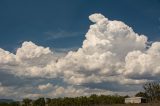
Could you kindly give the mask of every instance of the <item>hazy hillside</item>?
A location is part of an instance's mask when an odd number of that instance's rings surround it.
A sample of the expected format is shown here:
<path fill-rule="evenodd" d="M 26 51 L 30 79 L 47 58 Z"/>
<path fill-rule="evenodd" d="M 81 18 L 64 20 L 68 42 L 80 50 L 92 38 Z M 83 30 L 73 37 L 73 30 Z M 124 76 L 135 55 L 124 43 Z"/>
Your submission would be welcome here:
<path fill-rule="evenodd" d="M 14 102 L 12 99 L 0 99 L 0 103 L 9 103 Z"/>

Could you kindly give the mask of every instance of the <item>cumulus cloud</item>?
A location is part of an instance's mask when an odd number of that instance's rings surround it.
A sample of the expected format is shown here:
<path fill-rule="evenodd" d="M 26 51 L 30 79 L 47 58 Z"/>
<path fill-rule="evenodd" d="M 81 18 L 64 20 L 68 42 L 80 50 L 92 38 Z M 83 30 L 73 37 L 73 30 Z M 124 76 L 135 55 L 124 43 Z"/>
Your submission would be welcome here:
<path fill-rule="evenodd" d="M 64 80 L 72 84 L 78 84 L 94 82 L 97 83 L 112 81 L 111 82 L 127 83 L 136 84 L 144 83 L 146 81 L 143 79 L 135 80 L 128 78 L 124 78 L 124 74 L 126 70 L 125 63 L 126 65 L 125 59 L 128 54 L 128 53 L 138 50 L 145 53 L 147 45 L 147 37 L 143 35 L 139 35 L 133 31 L 133 29 L 122 22 L 120 21 L 111 21 L 104 17 L 103 15 L 99 14 L 94 14 L 90 16 L 89 15 L 90 20 L 96 24 L 91 25 L 86 35 L 86 38 L 83 43 L 82 48 L 79 48 L 78 51 L 74 52 L 69 52 L 64 58 L 60 60 L 58 64 L 61 63 L 61 68 L 63 68 L 64 72 Z M 65 63 L 65 66 L 62 65 Z"/>
<path fill-rule="evenodd" d="M 154 80 L 155 79 L 159 77 L 160 73 L 160 66 L 159 62 L 160 58 L 160 42 L 154 42 L 149 49 L 144 52 L 139 51 L 135 51 L 128 53 L 128 55 L 126 57 L 126 70 L 124 74 L 127 76 L 135 78 L 143 78 L 141 77 L 148 79 L 146 78 Z"/>
<path fill-rule="evenodd" d="M 15 63 L 16 59 L 14 55 L 14 54 L 11 53 L 0 48 L 0 66 L 7 65 L 11 65 Z"/>
<path fill-rule="evenodd" d="M 0 49 L 1 56 L 0 59 L 0 69 L 3 69 L 9 73 L 11 73 L 17 76 L 35 77 L 49 76 L 52 75 L 52 77 L 57 75 L 55 74 L 57 73 L 52 73 L 50 70 L 55 67 L 54 64 L 56 62 L 57 58 L 54 54 L 47 46 L 47 48 L 41 47 L 43 46 L 38 46 L 32 42 L 24 42 L 20 48 L 18 48 L 16 54 L 9 53 L 9 52 L 2 49 Z"/>
<path fill-rule="evenodd" d="M 52 52 L 48 49 L 50 48 L 46 48 L 39 46 L 38 46 L 31 42 L 24 42 L 22 45 L 22 47 L 17 49 L 17 51 L 16 55 L 18 59 L 22 60 L 25 59 L 23 60 L 27 59 L 31 59 L 34 58 L 39 57 L 44 54 L 44 55 L 47 54 L 51 53 L 52 55 Z"/>
<path fill-rule="evenodd" d="M 29 42 L 25 41 L 19 49 L 18 47 L 16 54 L 11 53 L 0 48 L 0 69 L 5 72 L 12 74 L 16 76 L 30 78 L 47 78 L 52 80 L 52 78 L 62 79 L 66 85 L 73 85 L 69 88 L 60 87 L 49 83 L 43 85 L 39 85 L 38 88 L 41 91 L 51 89 L 56 92 L 55 95 L 59 95 L 63 92 L 64 95 L 77 93 L 79 95 L 84 94 L 90 90 L 90 88 L 81 90 L 78 90 L 72 87 L 74 86 L 83 87 L 83 85 L 91 83 L 98 83 L 105 84 L 110 83 L 124 85 L 136 86 L 144 83 L 150 80 L 158 80 L 160 73 L 160 42 L 153 42 L 150 46 L 148 43 L 147 36 L 135 33 L 133 29 L 122 22 L 114 20 L 110 20 L 101 14 L 93 14 L 88 17 L 93 23 L 90 27 L 88 31 L 85 36 L 86 37 L 81 48 L 76 51 L 70 51 L 61 57 L 55 55 L 56 53 L 48 48 L 43 47 L 37 45 L 30 41 Z M 92 91 L 92 93 L 101 92 L 97 89 Z"/>

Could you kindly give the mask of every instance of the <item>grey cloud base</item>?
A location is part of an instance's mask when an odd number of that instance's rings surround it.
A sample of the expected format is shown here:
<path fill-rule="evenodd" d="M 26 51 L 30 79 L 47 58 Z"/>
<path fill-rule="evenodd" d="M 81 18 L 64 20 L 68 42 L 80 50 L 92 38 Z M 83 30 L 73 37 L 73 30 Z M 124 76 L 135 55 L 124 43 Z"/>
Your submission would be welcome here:
<path fill-rule="evenodd" d="M 3 93 L 0 92 L 0 96 L 9 97 L 16 97 L 20 99 L 26 96 L 28 97 L 49 96 L 49 97 L 56 96 L 73 96 L 86 95 L 90 94 L 95 93 L 99 94 L 104 92 L 107 94 L 112 94 L 117 93 L 124 94 L 132 87 L 130 93 L 137 92 L 135 91 L 139 90 L 141 85 L 148 81 L 155 80 L 159 79 L 160 71 L 160 42 L 154 42 L 148 47 L 147 43 L 148 43 L 146 35 L 140 35 L 134 32 L 132 28 L 120 21 L 112 21 L 100 14 L 94 14 L 89 16 L 89 18 L 94 24 L 90 26 L 88 31 L 85 36 L 86 38 L 83 42 L 83 46 L 76 51 L 70 51 L 65 55 L 61 56 L 57 56 L 55 52 L 46 47 L 38 46 L 32 42 L 24 42 L 20 48 L 18 48 L 16 54 L 11 53 L 0 48 L 0 71 L 21 78 L 25 81 L 25 79 L 31 79 L 33 78 L 47 80 L 62 79 L 61 85 L 49 83 L 46 82 L 42 84 L 41 80 L 34 85 L 30 83 L 18 88 L 18 93 L 14 91 L 16 87 L 13 85 L 11 86 L 1 82 L 0 85 L 0 91 L 3 91 Z M 113 91 L 111 88 L 111 85 L 115 85 L 120 86 L 124 85 L 125 87 L 122 91 L 117 89 L 117 91 Z M 106 84 L 106 88 L 110 88 L 108 91 L 105 87 L 95 86 L 98 84 Z M 13 95 L 9 95 L 6 90 L 8 89 Z M 31 88 L 30 92 L 26 91 Z M 92 84 L 92 86 L 89 85 Z"/>

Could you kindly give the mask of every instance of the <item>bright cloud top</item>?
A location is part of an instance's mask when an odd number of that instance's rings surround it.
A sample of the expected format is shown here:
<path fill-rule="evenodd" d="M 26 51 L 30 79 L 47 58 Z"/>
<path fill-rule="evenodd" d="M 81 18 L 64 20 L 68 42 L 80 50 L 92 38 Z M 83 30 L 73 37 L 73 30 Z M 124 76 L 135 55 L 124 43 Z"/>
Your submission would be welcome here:
<path fill-rule="evenodd" d="M 83 46 L 76 51 L 69 51 L 66 55 L 61 57 L 57 57 L 54 52 L 47 48 L 37 45 L 32 42 L 24 42 L 20 48 L 18 48 L 16 54 L 11 53 L 0 48 L 0 67 L 1 71 L 12 74 L 19 77 L 32 78 L 59 78 L 63 79 L 64 83 L 69 84 L 75 86 L 83 86 L 83 84 L 96 83 L 117 83 L 121 85 L 125 85 L 129 84 L 134 85 L 142 84 L 149 80 L 157 80 L 160 74 L 160 42 L 155 42 L 150 45 L 148 45 L 147 37 L 144 35 L 140 35 L 134 32 L 132 28 L 128 26 L 123 22 L 114 20 L 114 21 L 108 19 L 101 14 L 93 14 L 88 17 L 94 24 L 90 26 L 88 31 L 85 36 L 86 38 L 83 42 Z M 41 90 L 48 89 L 54 87 L 49 83 L 46 85 L 40 85 L 38 88 Z"/>

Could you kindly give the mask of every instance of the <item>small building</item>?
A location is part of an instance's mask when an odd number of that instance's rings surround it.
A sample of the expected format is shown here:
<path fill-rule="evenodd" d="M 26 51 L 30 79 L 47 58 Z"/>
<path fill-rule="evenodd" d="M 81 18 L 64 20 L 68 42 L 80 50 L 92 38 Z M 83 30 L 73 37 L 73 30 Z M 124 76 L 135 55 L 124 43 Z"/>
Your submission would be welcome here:
<path fill-rule="evenodd" d="M 126 104 L 133 103 L 146 103 L 147 101 L 147 99 L 143 97 L 128 97 L 130 98 L 125 98 L 125 102 Z"/>

